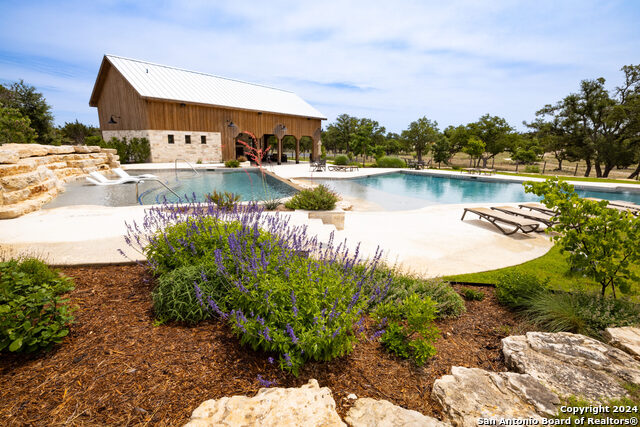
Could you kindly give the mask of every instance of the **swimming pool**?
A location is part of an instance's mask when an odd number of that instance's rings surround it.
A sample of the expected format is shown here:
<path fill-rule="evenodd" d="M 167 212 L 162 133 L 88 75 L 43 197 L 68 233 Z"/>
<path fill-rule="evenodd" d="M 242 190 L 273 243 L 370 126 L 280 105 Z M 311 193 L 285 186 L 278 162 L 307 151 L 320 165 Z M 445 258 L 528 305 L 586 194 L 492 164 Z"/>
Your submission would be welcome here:
<path fill-rule="evenodd" d="M 152 173 L 181 197 L 188 196 L 190 200 L 195 192 L 197 201 L 205 201 L 205 195 L 214 191 L 226 191 L 241 195 L 241 201 L 253 201 L 282 198 L 291 196 L 297 192 L 294 188 L 279 180 L 269 175 L 264 175 L 256 169 L 230 170 L 203 170 L 196 174 L 192 171 L 175 170 L 126 170 L 131 175 Z M 128 184 L 105 186 L 87 185 L 83 179 L 75 182 L 68 183 L 65 187 L 66 191 L 44 206 L 43 209 L 74 205 L 128 206 L 139 204 L 145 205 L 162 203 L 165 197 L 168 202 L 175 202 L 179 199 L 159 183 L 154 181 L 144 181 L 138 185 L 138 192 L 136 196 L 136 184 Z"/>
<path fill-rule="evenodd" d="M 349 179 L 313 179 L 313 182 L 324 184 L 345 196 L 363 199 L 378 205 L 381 209 L 390 211 L 417 209 L 431 205 L 438 204 L 531 202 L 540 200 L 536 195 L 525 193 L 523 185 L 519 183 L 503 182 L 492 182 L 468 179 L 459 179 L 422 174 L 417 174 L 397 172 L 388 174 Z M 595 191 L 577 190 L 581 197 L 592 197 L 613 200 L 624 200 L 640 204 L 640 193 L 604 192 Z"/>

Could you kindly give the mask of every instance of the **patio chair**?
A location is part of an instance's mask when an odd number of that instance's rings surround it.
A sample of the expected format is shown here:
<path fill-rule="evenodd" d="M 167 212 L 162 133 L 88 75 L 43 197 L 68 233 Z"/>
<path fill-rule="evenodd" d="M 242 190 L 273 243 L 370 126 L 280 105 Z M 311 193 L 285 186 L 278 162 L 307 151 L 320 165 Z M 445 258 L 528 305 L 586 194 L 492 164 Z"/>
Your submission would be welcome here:
<path fill-rule="evenodd" d="M 117 174 L 120 178 L 135 178 L 142 179 L 157 178 L 157 176 L 151 174 L 131 175 L 129 174 L 121 168 L 112 168 L 114 169 L 110 169 Z"/>
<path fill-rule="evenodd" d="M 546 207 L 544 204 L 540 203 L 527 203 L 523 204 L 518 205 L 520 208 L 527 209 L 534 211 L 536 211 L 549 215 L 556 215 L 557 212 L 554 210 Z"/>
<path fill-rule="evenodd" d="M 629 212 L 636 216 L 640 215 L 640 206 L 630 202 L 622 201 L 618 200 L 614 201 L 598 198 L 585 198 L 588 200 L 598 202 L 603 201 L 603 200 L 608 202 L 607 208 L 614 209 L 621 211 Z"/>
<path fill-rule="evenodd" d="M 487 208 L 464 208 L 464 212 L 461 220 L 464 220 L 466 213 L 471 212 L 488 221 L 497 228 L 505 235 L 509 235 L 513 234 L 519 230 L 526 234 L 537 231 L 542 231 L 538 229 L 541 224 L 537 221 L 519 217 Z M 499 225 L 500 223 L 515 227 L 511 230 L 510 230 Z"/>
<path fill-rule="evenodd" d="M 539 211 L 531 210 L 527 210 L 521 209 L 511 206 L 499 206 L 497 207 L 491 207 L 491 209 L 495 210 L 509 214 L 523 217 L 531 220 L 538 221 L 542 223 L 548 227 L 554 224 L 554 215 L 550 215 Z"/>
<path fill-rule="evenodd" d="M 121 178 L 114 180 L 107 179 L 105 176 L 98 172 L 93 172 L 89 173 L 90 177 L 86 177 L 87 181 L 95 185 L 105 186 L 108 185 L 115 185 L 129 183 L 134 183 L 142 181 L 140 178 L 130 176 L 129 178 Z"/>
<path fill-rule="evenodd" d="M 316 172 L 321 172 L 326 170 L 327 168 L 326 159 L 320 159 L 320 160 L 313 162 L 310 163 L 310 167 L 311 171 Z"/>

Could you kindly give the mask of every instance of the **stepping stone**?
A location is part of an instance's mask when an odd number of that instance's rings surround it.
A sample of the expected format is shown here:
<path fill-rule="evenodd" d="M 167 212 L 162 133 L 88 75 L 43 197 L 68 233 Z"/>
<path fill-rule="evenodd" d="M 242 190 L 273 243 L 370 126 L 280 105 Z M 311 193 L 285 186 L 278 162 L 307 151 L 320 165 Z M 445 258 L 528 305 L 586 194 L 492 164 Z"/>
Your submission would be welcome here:
<path fill-rule="evenodd" d="M 451 425 L 442 422 L 434 418 L 426 416 L 416 411 L 405 409 L 395 405 L 385 400 L 377 400 L 369 398 L 359 398 L 348 412 L 345 421 L 351 427 L 393 427 L 397 426 L 434 427 L 446 427 Z"/>
<path fill-rule="evenodd" d="M 510 336 L 502 340 L 502 347 L 507 365 L 515 371 L 532 376 L 548 388 L 561 396 L 577 395 L 594 402 L 604 398 L 620 398 L 628 395 L 621 383 L 640 384 L 640 363 L 623 351 L 586 336 L 568 333 L 529 332 L 523 336 Z"/>
<path fill-rule="evenodd" d="M 261 388 L 254 397 L 241 396 L 225 397 L 215 400 L 207 400 L 194 410 L 190 420 L 185 427 L 214 426 L 262 426 L 266 427 L 287 426 L 345 426 L 336 411 L 336 405 L 329 388 L 325 387 L 320 388 L 316 379 L 310 379 L 309 383 L 298 388 Z"/>
<path fill-rule="evenodd" d="M 535 419 L 540 420 L 557 414 L 560 402 L 557 396 L 551 392 L 530 375 L 507 372 L 491 372 L 476 368 L 452 367 L 450 375 L 446 375 L 434 382 L 432 396 L 443 408 L 448 420 L 454 425 L 461 427 L 471 426 L 476 427 L 479 419 L 494 419 L 498 426 L 501 419 L 512 418 Z"/>

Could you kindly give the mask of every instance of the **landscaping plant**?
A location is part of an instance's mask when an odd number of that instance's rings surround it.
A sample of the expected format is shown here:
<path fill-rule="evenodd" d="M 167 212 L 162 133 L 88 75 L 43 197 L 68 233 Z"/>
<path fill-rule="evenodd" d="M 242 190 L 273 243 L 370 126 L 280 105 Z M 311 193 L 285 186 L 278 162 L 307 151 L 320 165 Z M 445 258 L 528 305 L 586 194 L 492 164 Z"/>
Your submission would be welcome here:
<path fill-rule="evenodd" d="M 375 275 L 381 254 L 366 262 L 359 259 L 359 251 L 350 252 L 344 243 L 335 247 L 331 241 L 321 247 L 316 238 L 306 236 L 306 227 L 289 227 L 287 218 L 277 215 L 264 215 L 262 209 L 255 204 L 236 206 L 232 210 L 220 209 L 212 204 L 191 203 L 188 207 L 173 205 L 152 208 L 148 211 L 143 226 L 130 225 L 127 242 L 145 254 L 153 271 L 159 278 L 160 284 L 154 292 L 154 302 L 162 300 L 163 313 L 177 313 L 178 301 L 165 303 L 172 299 L 194 306 L 193 297 L 214 316 L 226 322 L 242 343 L 278 356 L 281 368 L 296 374 L 305 360 L 328 360 L 350 352 L 361 328 L 366 307 L 384 297 L 391 281 L 390 276 Z M 202 313 L 192 311 L 180 314 L 185 321 L 197 320 Z M 188 280 L 193 280 L 193 295 L 185 291 Z"/>
<path fill-rule="evenodd" d="M 291 198 L 285 205 L 288 209 L 317 210 L 334 210 L 336 203 L 339 199 L 336 193 L 332 191 L 324 185 L 320 185 L 312 189 L 306 189 L 301 191 Z"/>
<path fill-rule="evenodd" d="M 241 196 L 237 194 L 230 192 L 219 192 L 215 190 L 211 193 L 205 195 L 207 201 L 212 203 L 221 209 L 231 210 L 241 199 Z"/>
<path fill-rule="evenodd" d="M 427 360 L 435 355 L 436 350 L 433 344 L 439 336 L 439 330 L 433 325 L 437 312 L 437 304 L 428 297 L 422 298 L 414 294 L 404 299 L 400 304 L 390 303 L 381 304 L 374 312 L 374 316 L 380 327 L 384 328 L 381 333 L 381 341 L 388 350 L 402 358 L 411 358 L 419 366 L 423 365 Z"/>
<path fill-rule="evenodd" d="M 403 168 L 407 166 L 404 160 L 397 157 L 384 156 L 376 160 L 377 167 L 384 168 Z"/>
<path fill-rule="evenodd" d="M 608 201 L 594 201 L 580 198 L 575 191 L 573 186 L 564 181 L 553 179 L 538 183 L 531 182 L 525 183 L 525 191 L 543 197 L 542 201 L 547 207 L 557 210 L 556 223 L 546 230 L 556 233 L 551 238 L 559 244 L 562 251 L 568 253 L 568 261 L 573 270 L 579 271 L 595 280 L 600 286 L 600 293 L 603 298 L 608 288 L 615 299 L 617 289 L 626 294 L 630 289 L 630 285 L 640 279 L 630 267 L 640 262 L 640 217 L 634 217 L 631 213 L 608 208 Z"/>
<path fill-rule="evenodd" d="M 69 325 L 73 322 L 72 309 L 68 300 L 59 296 L 73 289 L 73 284 L 70 279 L 60 276 L 57 271 L 52 270 L 41 261 L 34 259 L 26 259 L 21 261 L 13 260 L 0 263 L 0 351 L 7 350 L 14 352 L 29 352 L 49 348 L 53 345 L 62 341 L 69 331 Z"/>
<path fill-rule="evenodd" d="M 485 298 L 485 294 L 483 292 L 476 290 L 468 288 L 463 288 L 460 293 L 466 300 L 471 301 L 481 301 Z"/>
<path fill-rule="evenodd" d="M 334 164 L 337 165 L 348 165 L 350 162 L 349 158 L 345 155 L 337 155 L 334 160 Z"/>
<path fill-rule="evenodd" d="M 515 271 L 511 271 L 502 274 L 498 277 L 495 294 L 497 299 L 501 304 L 505 305 L 514 310 L 521 310 L 529 307 L 531 299 L 546 291 L 548 284 L 546 280 L 544 281 L 532 274 Z"/>
<path fill-rule="evenodd" d="M 240 166 L 240 162 L 236 159 L 232 159 L 225 161 L 225 167 L 230 168 L 237 168 Z"/>

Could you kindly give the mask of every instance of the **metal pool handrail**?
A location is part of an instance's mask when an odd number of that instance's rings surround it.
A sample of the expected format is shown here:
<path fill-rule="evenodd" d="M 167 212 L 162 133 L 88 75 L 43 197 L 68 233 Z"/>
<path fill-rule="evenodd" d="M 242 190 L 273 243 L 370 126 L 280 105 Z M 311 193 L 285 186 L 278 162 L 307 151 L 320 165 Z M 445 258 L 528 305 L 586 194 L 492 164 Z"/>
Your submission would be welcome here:
<path fill-rule="evenodd" d="M 135 182 L 136 188 L 136 198 L 140 204 L 142 204 L 140 199 L 139 201 L 139 184 L 140 182 L 149 181 L 154 181 L 158 182 L 177 197 L 179 201 L 181 199 L 179 195 L 158 178 L 145 178 L 145 179 L 138 181 Z"/>
<path fill-rule="evenodd" d="M 177 173 L 177 165 L 178 161 L 182 161 L 188 164 L 195 173 L 199 175 L 199 173 L 193 165 L 189 162 L 184 159 L 175 159 L 174 164 L 174 168 L 176 175 Z"/>

